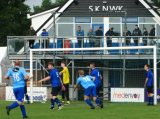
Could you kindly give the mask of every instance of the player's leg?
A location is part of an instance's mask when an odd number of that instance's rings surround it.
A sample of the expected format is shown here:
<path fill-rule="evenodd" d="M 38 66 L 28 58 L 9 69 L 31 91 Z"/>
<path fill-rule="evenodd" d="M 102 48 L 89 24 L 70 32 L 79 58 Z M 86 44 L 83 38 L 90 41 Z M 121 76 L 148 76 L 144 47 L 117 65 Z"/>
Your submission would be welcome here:
<path fill-rule="evenodd" d="M 29 95 L 28 97 L 27 90 L 27 86 L 25 86 L 24 89 L 25 99 L 26 99 L 28 104 L 30 104 Z"/>
<path fill-rule="evenodd" d="M 148 86 L 150 87 L 147 87 L 148 101 L 148 105 L 154 105 L 154 102 L 153 95 L 154 97 L 153 92 L 153 86 Z"/>
<path fill-rule="evenodd" d="M 97 95 L 96 88 L 97 87 L 92 87 L 92 92 L 93 100 L 96 102 L 97 106 L 101 107 L 102 109 L 103 107 L 103 103 L 102 102 Z"/>
<path fill-rule="evenodd" d="M 65 103 L 65 92 L 66 91 L 62 90 L 62 103 Z"/>
<path fill-rule="evenodd" d="M 11 110 L 19 106 L 19 104 L 17 100 L 15 103 L 14 101 L 11 105 L 7 106 L 6 107 L 7 115 L 9 115 Z M 13 89 L 13 92 L 16 99 L 17 99 L 18 95 L 18 89 Z"/>
<path fill-rule="evenodd" d="M 58 107 L 58 110 L 61 110 L 62 109 L 62 105 L 60 101 L 57 97 L 59 92 L 61 89 L 60 87 L 54 87 L 53 90 L 52 95 L 52 99 L 53 103 L 57 103 Z M 54 107 L 53 108 L 54 110 Z"/>
<path fill-rule="evenodd" d="M 90 97 L 91 93 L 91 87 L 90 87 L 86 89 L 85 88 L 84 97 L 84 101 L 89 105 L 91 109 L 95 109 L 95 107 L 92 103 L 89 97 Z"/>
<path fill-rule="evenodd" d="M 51 101 L 50 99 L 51 105 L 50 109 L 54 109 L 55 107 L 55 100 L 53 100 L 52 96 L 53 98 L 54 94 L 55 90 L 53 86 L 51 92 Z"/>
<path fill-rule="evenodd" d="M 28 118 L 26 112 L 26 110 L 24 104 L 24 88 L 20 88 L 18 95 L 17 99 L 18 97 L 18 100 L 22 114 L 23 118 Z"/>
<path fill-rule="evenodd" d="M 69 97 L 69 84 L 67 84 L 65 85 L 66 93 L 67 104 L 70 104 Z"/>

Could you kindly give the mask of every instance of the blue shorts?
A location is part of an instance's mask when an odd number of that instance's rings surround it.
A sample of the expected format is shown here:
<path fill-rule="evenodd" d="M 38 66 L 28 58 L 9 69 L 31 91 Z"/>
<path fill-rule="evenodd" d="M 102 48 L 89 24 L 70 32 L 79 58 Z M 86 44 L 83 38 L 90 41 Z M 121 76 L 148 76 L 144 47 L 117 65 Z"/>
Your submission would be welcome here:
<path fill-rule="evenodd" d="M 91 96 L 92 94 L 93 97 L 97 97 L 96 87 L 95 86 L 92 86 L 88 87 L 86 90 L 85 88 L 84 95 L 87 96 Z"/>
<path fill-rule="evenodd" d="M 17 101 L 22 102 L 24 101 L 24 87 L 19 87 L 21 88 L 15 88 L 14 87 L 13 92 Z"/>

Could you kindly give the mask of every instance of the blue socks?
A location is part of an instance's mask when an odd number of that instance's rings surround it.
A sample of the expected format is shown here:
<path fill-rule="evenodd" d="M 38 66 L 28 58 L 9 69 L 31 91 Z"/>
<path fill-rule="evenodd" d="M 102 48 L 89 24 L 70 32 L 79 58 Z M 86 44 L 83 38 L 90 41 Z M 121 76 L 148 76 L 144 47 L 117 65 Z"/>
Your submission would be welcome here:
<path fill-rule="evenodd" d="M 59 99 L 57 98 L 55 98 L 55 102 L 56 102 L 58 106 L 61 106 L 61 103 Z"/>
<path fill-rule="evenodd" d="M 54 107 L 55 100 L 51 99 L 51 108 L 55 108 Z"/>
<path fill-rule="evenodd" d="M 19 106 L 20 105 L 16 102 L 12 103 L 9 107 L 10 111 L 11 110 Z"/>
<path fill-rule="evenodd" d="M 86 99 L 85 101 L 90 107 L 94 107 L 94 106 L 90 100 L 91 99 Z"/>
<path fill-rule="evenodd" d="M 154 100 L 153 97 L 148 97 L 148 101 L 149 105 L 153 105 L 154 104 Z"/>
<path fill-rule="evenodd" d="M 101 103 L 100 99 L 97 98 L 95 102 L 96 102 L 97 105 L 100 105 Z"/>
<path fill-rule="evenodd" d="M 26 112 L 25 107 L 26 106 L 22 105 L 20 107 L 22 114 L 23 118 L 24 117 L 26 116 Z"/>

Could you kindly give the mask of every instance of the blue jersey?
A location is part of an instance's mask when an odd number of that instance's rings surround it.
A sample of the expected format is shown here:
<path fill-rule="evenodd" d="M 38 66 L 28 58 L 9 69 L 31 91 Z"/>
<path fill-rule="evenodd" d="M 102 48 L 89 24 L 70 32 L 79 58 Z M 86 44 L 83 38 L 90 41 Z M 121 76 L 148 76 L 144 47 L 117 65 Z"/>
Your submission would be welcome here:
<path fill-rule="evenodd" d="M 18 88 L 26 86 L 25 85 L 25 76 L 27 76 L 27 74 L 24 68 L 20 67 L 16 67 L 14 68 L 10 68 L 7 73 L 6 75 L 7 77 L 11 77 L 13 84 L 13 88 Z"/>
<path fill-rule="evenodd" d="M 95 68 L 95 69 L 92 70 L 90 74 L 91 76 L 95 77 L 94 84 L 95 82 L 96 87 L 102 86 L 101 85 L 101 79 L 99 78 L 101 78 L 99 70 Z"/>
<path fill-rule="evenodd" d="M 92 80 L 92 77 L 87 75 L 88 76 L 80 77 L 77 79 L 77 86 L 79 84 L 85 89 L 89 88 L 91 86 L 95 86 L 95 85 Z"/>
<path fill-rule="evenodd" d="M 148 77 L 147 86 L 153 86 L 153 74 L 151 70 L 148 70 L 146 77 L 147 79 Z"/>
<path fill-rule="evenodd" d="M 50 78 L 52 87 L 56 87 L 61 86 L 61 82 L 60 79 L 61 81 L 58 70 L 56 69 L 52 69 L 49 75 L 50 75 Z"/>

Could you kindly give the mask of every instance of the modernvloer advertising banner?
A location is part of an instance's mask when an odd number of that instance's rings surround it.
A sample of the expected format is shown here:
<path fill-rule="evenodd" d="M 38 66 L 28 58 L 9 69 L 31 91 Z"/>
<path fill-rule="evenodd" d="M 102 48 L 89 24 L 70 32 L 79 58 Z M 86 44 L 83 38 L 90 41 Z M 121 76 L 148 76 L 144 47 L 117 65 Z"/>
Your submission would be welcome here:
<path fill-rule="evenodd" d="M 47 87 L 33 87 L 33 101 L 40 102 L 42 102 L 45 101 L 43 102 L 47 101 Z M 6 101 L 15 101 L 15 97 L 13 93 L 13 88 L 9 86 L 7 87 L 6 88 L 6 96 L 5 97 Z M 28 92 L 27 94 L 29 95 L 30 98 L 30 87 L 27 88 Z"/>
<path fill-rule="evenodd" d="M 145 98 L 144 93 L 144 88 L 111 88 L 111 102 L 144 102 L 144 96 Z"/>

